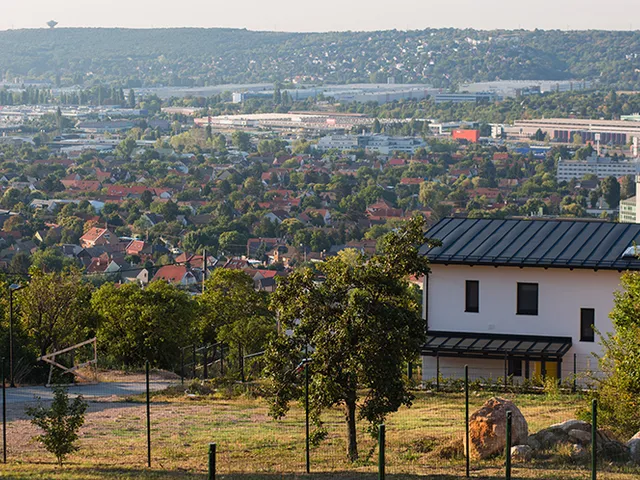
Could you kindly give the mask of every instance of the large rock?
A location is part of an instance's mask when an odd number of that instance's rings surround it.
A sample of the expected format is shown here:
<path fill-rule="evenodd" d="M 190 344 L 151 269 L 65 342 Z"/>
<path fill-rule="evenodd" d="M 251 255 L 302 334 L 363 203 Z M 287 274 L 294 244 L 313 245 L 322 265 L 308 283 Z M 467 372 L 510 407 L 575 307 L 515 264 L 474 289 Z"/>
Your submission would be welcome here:
<path fill-rule="evenodd" d="M 546 450 L 554 448 L 559 444 L 567 444 L 571 443 L 568 432 L 558 427 L 549 427 L 529 436 L 527 442 L 534 450 Z"/>
<path fill-rule="evenodd" d="M 571 447 L 571 451 L 570 456 L 572 460 L 578 463 L 583 463 L 587 461 L 590 457 L 590 450 L 586 447 L 582 445 L 578 444 L 573 444 Z"/>
<path fill-rule="evenodd" d="M 570 440 L 576 443 L 583 445 L 587 445 L 591 443 L 591 433 L 583 430 L 573 429 L 574 430 L 569 430 L 568 434 Z"/>
<path fill-rule="evenodd" d="M 629 450 L 629 454 L 632 461 L 640 466 L 640 432 L 638 432 L 625 444 Z"/>
<path fill-rule="evenodd" d="M 545 450 L 552 449 L 561 444 L 571 444 L 588 445 L 591 440 L 591 425 L 584 421 L 572 419 L 561 423 L 555 424 L 536 433 L 529 436 L 528 443 L 534 450 Z"/>
<path fill-rule="evenodd" d="M 479 409 L 470 416 L 469 423 L 470 453 L 475 458 L 485 459 L 497 454 L 504 453 L 506 445 L 506 411 L 512 411 L 512 445 L 519 445 L 527 443 L 528 435 L 528 425 L 523 415 L 514 403 L 505 399 L 495 397 L 490 399 Z"/>
<path fill-rule="evenodd" d="M 580 420 L 575 419 L 571 419 L 564 422 L 552 425 L 548 428 L 559 428 L 563 430 L 568 433 L 572 430 L 579 430 L 587 432 L 591 432 L 591 425 L 587 422 Z"/>
<path fill-rule="evenodd" d="M 511 456 L 512 462 L 517 463 L 525 463 L 529 462 L 532 458 L 533 453 L 533 449 L 528 445 L 516 445 L 511 448 Z"/>

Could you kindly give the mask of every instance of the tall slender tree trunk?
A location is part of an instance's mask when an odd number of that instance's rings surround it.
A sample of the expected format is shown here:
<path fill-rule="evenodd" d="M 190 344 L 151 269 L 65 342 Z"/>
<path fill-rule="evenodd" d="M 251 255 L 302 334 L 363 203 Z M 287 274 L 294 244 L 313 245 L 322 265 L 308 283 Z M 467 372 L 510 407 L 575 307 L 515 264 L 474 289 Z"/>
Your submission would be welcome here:
<path fill-rule="evenodd" d="M 356 405 L 355 394 L 353 398 L 349 398 L 346 402 L 346 417 L 348 433 L 348 459 L 353 462 L 358 459 L 358 453 L 356 431 Z"/>

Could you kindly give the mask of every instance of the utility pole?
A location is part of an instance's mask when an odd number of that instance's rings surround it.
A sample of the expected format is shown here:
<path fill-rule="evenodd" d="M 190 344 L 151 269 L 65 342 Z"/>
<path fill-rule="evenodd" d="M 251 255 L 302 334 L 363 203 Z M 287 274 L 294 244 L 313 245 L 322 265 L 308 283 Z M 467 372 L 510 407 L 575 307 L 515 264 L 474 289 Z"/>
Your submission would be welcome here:
<path fill-rule="evenodd" d="M 206 249 L 203 249 L 203 259 L 202 280 L 202 294 L 204 294 L 205 290 L 205 285 L 207 269 L 207 253 Z"/>

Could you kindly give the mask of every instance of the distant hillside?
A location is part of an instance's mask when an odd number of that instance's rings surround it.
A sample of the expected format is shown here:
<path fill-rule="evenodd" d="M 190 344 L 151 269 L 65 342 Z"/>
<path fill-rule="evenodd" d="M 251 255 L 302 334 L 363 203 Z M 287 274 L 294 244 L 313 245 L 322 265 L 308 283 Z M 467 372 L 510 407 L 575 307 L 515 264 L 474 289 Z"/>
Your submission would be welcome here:
<path fill-rule="evenodd" d="M 398 81 L 428 83 L 441 87 L 464 82 L 503 79 L 599 79 L 603 84 L 623 88 L 640 88 L 640 32 L 574 31 L 485 31 L 450 29 L 433 29 L 405 32 L 396 31 L 317 33 L 285 33 L 224 29 L 39 29 L 0 31 L 0 74 L 6 78 L 46 79 L 65 85 L 97 81 L 116 82 L 126 86 L 177 85 L 203 85 L 235 82 L 284 81 L 300 75 L 329 83 L 384 81 L 394 75 Z"/>

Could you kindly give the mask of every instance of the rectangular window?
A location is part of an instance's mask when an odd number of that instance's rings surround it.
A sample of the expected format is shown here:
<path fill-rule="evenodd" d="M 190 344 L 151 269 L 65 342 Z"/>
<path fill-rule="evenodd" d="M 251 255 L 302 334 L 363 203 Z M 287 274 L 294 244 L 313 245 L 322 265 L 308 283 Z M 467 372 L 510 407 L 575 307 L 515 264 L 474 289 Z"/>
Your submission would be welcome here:
<path fill-rule="evenodd" d="M 595 324 L 595 310 L 592 308 L 581 308 L 580 315 L 580 326 L 581 330 L 580 341 L 587 342 L 594 342 L 595 338 L 594 328 Z"/>
<path fill-rule="evenodd" d="M 510 359 L 508 361 L 508 375 L 511 376 L 518 377 L 522 377 L 522 360 L 518 360 Z"/>
<path fill-rule="evenodd" d="M 465 286 L 465 312 L 478 313 L 479 311 L 479 281 L 473 280 L 467 280 Z"/>
<path fill-rule="evenodd" d="M 522 315 L 538 315 L 538 283 L 517 283 L 517 314 Z"/>

